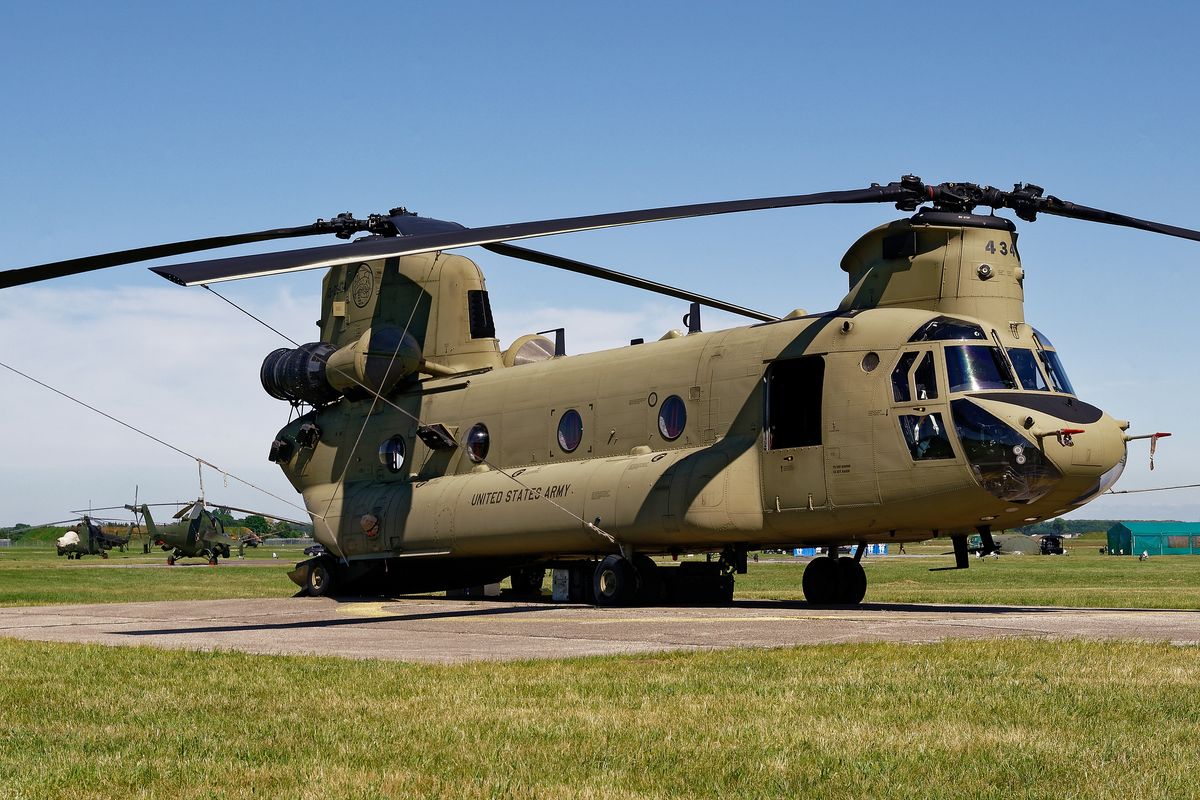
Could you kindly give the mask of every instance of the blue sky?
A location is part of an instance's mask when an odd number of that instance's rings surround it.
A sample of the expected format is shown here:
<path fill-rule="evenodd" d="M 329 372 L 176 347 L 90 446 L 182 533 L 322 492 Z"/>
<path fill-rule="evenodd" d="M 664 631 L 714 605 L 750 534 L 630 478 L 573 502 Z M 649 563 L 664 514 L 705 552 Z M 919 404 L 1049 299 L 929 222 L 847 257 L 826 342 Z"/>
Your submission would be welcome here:
<path fill-rule="evenodd" d="M 1192 38 L 1200 12 L 1174 4 L 1029 3 L 937 5 L 753 3 L 477 3 L 349 5 L 215 2 L 183 8 L 161 3 L 9 5 L 0 34 L 0 238 L 4 268 L 171 240 L 298 224 L 346 210 L 362 215 L 397 205 L 474 226 L 678 203 L 858 187 L 915 172 L 929 181 L 1036 182 L 1064 199 L 1198 228 L 1197 91 L 1200 63 Z M 0 359 L 66 387 L 84 388 L 106 410 L 156 426 L 156 432 L 281 493 L 290 490 L 263 455 L 286 410 L 261 395 L 256 364 L 279 343 L 199 290 L 180 290 L 133 266 L 6 293 L 0 309 Z M 1029 319 L 1055 340 L 1082 395 L 1143 431 L 1174 430 L 1152 475 L 1137 444 L 1121 487 L 1200 482 L 1192 342 L 1200 244 L 1047 217 L 1021 226 Z M 898 214 L 887 206 L 778 211 L 559 237 L 544 248 L 772 311 L 832 308 L 846 290 L 839 257 L 860 233 Z M 194 466 L 7 374 L 0 374 L 0 411 L 8 447 L 0 473 L 0 524 L 53 518 L 134 482 L 171 495 L 196 494 Z M 488 274 L 502 338 L 558 323 L 575 330 L 575 349 L 658 335 L 686 310 L 654 297 L 472 252 Z M 297 338 L 313 338 L 319 273 L 226 285 L 228 293 Z M 1102 500 L 1083 515 L 1200 518 L 1200 494 L 1188 491 Z M 82 480 L 79 465 L 98 460 L 108 467 Z M 228 501 L 265 505 L 250 491 Z"/>

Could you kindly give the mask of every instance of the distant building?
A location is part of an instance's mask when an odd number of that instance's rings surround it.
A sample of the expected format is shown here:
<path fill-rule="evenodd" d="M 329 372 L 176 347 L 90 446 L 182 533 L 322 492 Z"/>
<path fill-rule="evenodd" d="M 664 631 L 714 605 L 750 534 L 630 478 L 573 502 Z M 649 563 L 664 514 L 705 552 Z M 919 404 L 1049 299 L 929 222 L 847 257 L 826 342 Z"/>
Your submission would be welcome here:
<path fill-rule="evenodd" d="M 1200 555 L 1200 522 L 1151 522 L 1124 522 L 1113 525 L 1108 532 L 1108 552 L 1112 554 L 1139 555 L 1144 552 L 1154 555 L 1191 554 Z"/>

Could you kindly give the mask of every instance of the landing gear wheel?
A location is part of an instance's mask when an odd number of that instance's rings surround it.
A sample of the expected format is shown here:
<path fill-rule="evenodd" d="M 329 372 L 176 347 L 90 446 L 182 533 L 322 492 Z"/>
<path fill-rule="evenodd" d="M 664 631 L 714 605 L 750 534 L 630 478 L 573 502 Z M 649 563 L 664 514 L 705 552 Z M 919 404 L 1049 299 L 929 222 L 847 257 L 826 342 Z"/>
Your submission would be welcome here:
<path fill-rule="evenodd" d="M 166 562 L 168 566 L 174 566 L 176 561 L 175 555 L 168 555 Z"/>
<path fill-rule="evenodd" d="M 841 557 L 837 559 L 838 575 L 838 581 L 836 597 L 836 602 L 840 604 L 853 605 L 861 604 L 867 590 L 867 580 L 864 568 L 860 563 L 849 557 Z"/>
<path fill-rule="evenodd" d="M 108 559 L 109 557 L 108 553 L 103 551 L 100 554 L 103 559 Z"/>
<path fill-rule="evenodd" d="M 802 579 L 802 586 L 806 601 L 813 606 L 830 605 L 837 602 L 837 592 L 839 572 L 838 562 L 833 558 L 822 556 L 811 560 L 805 569 Z"/>
<path fill-rule="evenodd" d="M 311 597 L 321 597 L 330 595 L 334 585 L 334 572 L 332 563 L 328 559 L 322 558 L 313 562 L 309 569 L 306 584 L 307 595 Z"/>
<path fill-rule="evenodd" d="M 636 573 L 638 585 L 636 593 L 636 600 L 641 605 L 658 605 L 663 602 L 666 592 L 666 587 L 656 562 L 651 558 L 643 554 L 636 554 L 632 560 L 632 565 Z"/>
<path fill-rule="evenodd" d="M 218 560 L 216 555 L 212 555 L 208 560 L 208 566 L 218 566 Z"/>
<path fill-rule="evenodd" d="M 536 598 L 541 596 L 546 570 L 539 567 L 523 567 L 514 571 L 511 576 L 511 583 L 514 594 L 519 597 L 529 597 Z"/>
<path fill-rule="evenodd" d="M 593 582 L 594 597 L 597 605 L 608 607 L 629 605 L 635 600 L 637 592 L 637 573 L 633 565 L 623 557 L 615 554 L 608 556 L 600 562 L 595 571 Z"/>

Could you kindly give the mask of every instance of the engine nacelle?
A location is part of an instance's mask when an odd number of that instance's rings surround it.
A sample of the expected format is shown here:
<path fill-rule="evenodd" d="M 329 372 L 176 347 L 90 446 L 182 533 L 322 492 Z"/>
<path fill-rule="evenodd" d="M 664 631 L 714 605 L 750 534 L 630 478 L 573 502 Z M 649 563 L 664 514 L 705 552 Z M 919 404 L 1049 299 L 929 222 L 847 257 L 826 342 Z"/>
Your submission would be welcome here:
<path fill-rule="evenodd" d="M 417 373 L 422 363 L 420 348 L 414 337 L 395 328 L 386 326 L 367 330 L 354 342 L 339 349 L 326 342 L 309 343 L 294 349 L 282 348 L 267 355 L 259 372 L 263 387 L 272 397 L 294 403 L 303 402 L 315 406 L 327 405 L 344 396 L 353 399 L 369 396 L 374 393 L 385 395 L 405 379 Z"/>

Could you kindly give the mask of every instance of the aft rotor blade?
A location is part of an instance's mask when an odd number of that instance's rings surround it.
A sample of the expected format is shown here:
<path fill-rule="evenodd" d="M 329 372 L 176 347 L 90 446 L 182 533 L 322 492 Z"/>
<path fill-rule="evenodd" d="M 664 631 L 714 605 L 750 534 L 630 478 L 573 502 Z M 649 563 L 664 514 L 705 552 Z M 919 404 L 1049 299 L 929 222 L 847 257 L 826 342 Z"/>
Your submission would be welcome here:
<path fill-rule="evenodd" d="M 189 286 L 333 266 L 350 262 L 386 258 L 567 233 L 678 219 L 760 210 L 815 205 L 913 201 L 921 194 L 909 186 L 893 183 L 869 188 L 800 195 L 695 204 L 455 230 L 406 236 L 374 238 L 343 244 L 155 267 L 153 271 L 181 285 Z"/>
<path fill-rule="evenodd" d="M 778 317 L 670 286 L 612 270 L 559 256 L 503 243 L 482 244 L 483 248 L 495 253 L 610 281 L 676 298 L 698 303 L 704 306 L 744 316 L 762 321 L 777 321 Z"/>
<path fill-rule="evenodd" d="M 133 263 L 206 250 L 271 240 L 335 232 L 331 228 L 321 225 L 308 225 L 299 227 L 274 229 L 224 236 L 213 237 L 163 244 L 95 255 L 23 268 L 0 271 L 0 289 Z"/>
<path fill-rule="evenodd" d="M 1048 197 L 1036 210 L 1041 213 L 1137 229 L 1200 242 L 1200 231 L 1141 219 L 1117 213 L 1089 207 L 1061 200 L 1055 197 Z"/>

